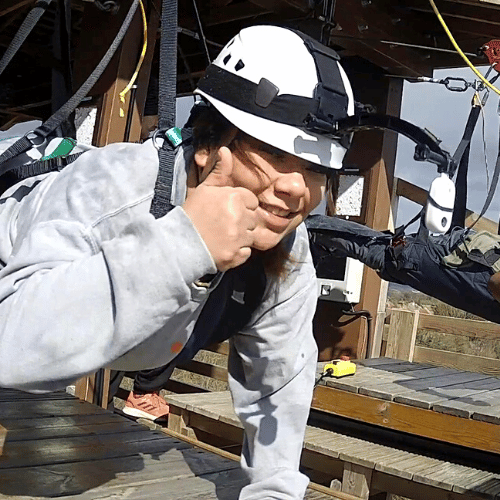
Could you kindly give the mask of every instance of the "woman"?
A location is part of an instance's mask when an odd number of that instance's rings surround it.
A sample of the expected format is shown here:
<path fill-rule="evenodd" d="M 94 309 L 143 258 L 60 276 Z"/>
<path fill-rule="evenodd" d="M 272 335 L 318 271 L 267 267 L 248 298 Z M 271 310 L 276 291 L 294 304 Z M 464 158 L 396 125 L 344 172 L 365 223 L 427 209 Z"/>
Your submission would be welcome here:
<path fill-rule="evenodd" d="M 302 499 L 309 480 L 298 471 L 303 438 L 311 400 L 317 355 L 311 326 L 316 304 L 316 281 L 303 220 L 322 201 L 327 175 L 339 168 L 346 149 L 330 136 L 318 133 L 317 123 L 339 119 L 353 112 L 352 91 L 334 52 L 298 32 L 272 26 L 257 26 L 246 29 L 228 43 L 208 70 L 197 91 L 204 101 L 192 114 L 193 142 L 180 148 L 176 158 L 172 199 L 175 208 L 162 218 L 154 219 L 149 213 L 158 167 L 158 156 L 154 144 L 116 144 L 86 153 L 63 171 L 28 180 L 11 188 L 0 201 L 0 259 L 6 264 L 0 274 L 0 315 L 4 318 L 0 340 L 0 385 L 33 391 L 59 389 L 102 366 L 131 371 L 155 368 L 192 353 L 210 339 L 231 337 L 229 380 L 235 407 L 246 431 L 241 463 L 251 481 L 241 492 L 240 499 Z"/>

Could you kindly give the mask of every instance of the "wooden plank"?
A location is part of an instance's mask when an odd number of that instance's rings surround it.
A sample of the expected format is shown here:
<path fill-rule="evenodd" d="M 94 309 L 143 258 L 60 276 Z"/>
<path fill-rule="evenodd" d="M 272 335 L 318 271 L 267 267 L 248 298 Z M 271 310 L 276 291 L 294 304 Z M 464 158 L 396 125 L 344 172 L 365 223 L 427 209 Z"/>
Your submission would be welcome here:
<path fill-rule="evenodd" d="M 0 8 L 0 17 L 8 14 L 26 6 L 30 4 L 34 4 L 36 0 L 2 0 Z"/>
<path fill-rule="evenodd" d="M 472 355 L 456 353 L 448 351 L 433 349 L 417 345 L 415 346 L 414 361 L 419 362 L 431 363 L 436 365 L 454 368 L 463 370 L 483 373 L 496 376 L 500 376 L 500 360 L 498 359 L 481 357 Z"/>
<path fill-rule="evenodd" d="M 496 340 L 500 337 L 500 325 L 492 322 L 457 318 L 425 314 L 420 313 L 419 328 L 424 328 L 428 330 L 454 335 Z"/>
<path fill-rule="evenodd" d="M 143 453 L 166 453 L 173 447 L 172 442 L 160 435 L 144 427 L 142 429 L 131 432 L 96 436 L 89 435 L 83 436 L 47 439 L 41 439 L 29 442 L 21 441 L 11 443 L 7 441 L 4 447 L 4 453 L 0 460 L 0 469 L 8 468 L 27 467 L 50 464 L 115 458 Z"/>
<path fill-rule="evenodd" d="M 398 403 L 379 400 L 370 397 L 321 386 L 317 386 L 315 390 L 312 407 L 316 409 L 361 421 L 446 442 L 470 447 L 485 451 L 500 452 L 500 426 L 482 421 L 468 420 Z"/>
<path fill-rule="evenodd" d="M 35 441 L 40 439 L 57 438 L 66 438 L 89 435 L 116 434 L 144 430 L 144 426 L 134 422 L 124 419 L 120 419 L 120 421 L 97 422 L 92 418 L 90 423 L 83 421 L 78 425 L 63 425 L 61 426 L 55 425 L 40 427 L 36 426 L 13 429 L 4 421 L 2 421 L 7 434 L 7 439 L 8 443 L 23 441 Z M 30 419 L 31 422 L 36 423 L 37 419 Z"/>
<path fill-rule="evenodd" d="M 227 368 L 216 366 L 209 363 L 205 363 L 200 361 L 191 360 L 191 361 L 184 363 L 180 363 L 177 367 L 184 370 L 189 371 L 194 373 L 226 382 L 228 381 L 228 375 Z"/>
<path fill-rule="evenodd" d="M 194 446 L 226 458 L 237 461 L 239 460 L 239 456 L 218 448 L 206 443 L 201 442 L 185 436 L 181 436 L 170 430 L 163 427 L 162 431 L 168 435 L 174 437 L 191 444 Z M 345 493 L 334 491 L 321 485 L 310 482 L 309 485 L 308 492 L 305 497 L 305 500 L 312 498 L 311 491 L 321 493 L 325 496 L 320 499 L 325 500 L 328 498 L 334 498 L 342 500 L 360 500 L 359 498 Z"/>
<path fill-rule="evenodd" d="M 100 409 L 92 404 L 76 399 L 71 400 L 63 400 L 59 401 L 55 400 L 32 400 L 34 401 L 25 400 L 9 402 L 6 401 L 0 402 L 0 419 L 24 418 L 28 417 L 37 419 L 37 418 L 57 415 L 63 416 L 93 414 L 99 413 Z"/>
<path fill-rule="evenodd" d="M 230 342 L 226 341 L 221 343 L 213 344 L 205 348 L 204 350 L 214 352 L 225 355 L 229 355 L 229 343 Z"/>
<path fill-rule="evenodd" d="M 390 323 L 387 341 L 386 352 L 386 356 L 404 360 L 412 361 L 415 347 L 415 343 L 419 316 L 419 311 L 410 311 L 399 309 L 392 309 L 390 319 Z"/>
<path fill-rule="evenodd" d="M 470 492 L 465 498 L 463 494 L 448 491 L 443 494 L 443 490 L 434 486 L 415 482 L 410 479 L 400 478 L 378 471 L 374 471 L 372 478 L 372 488 L 382 491 L 387 491 L 406 498 L 410 498 L 432 500 L 463 500 L 483 499 L 493 500 L 495 497 L 488 496 L 476 495 Z"/>
<path fill-rule="evenodd" d="M 184 442 L 162 434 L 162 439 L 169 439 L 173 447 L 166 453 L 159 453 L 153 456 L 145 455 L 123 456 L 102 460 L 72 463 L 52 464 L 26 468 L 0 469 L 0 493 L 4 495 L 8 494 L 38 496 L 65 496 L 81 494 L 96 495 L 92 498 L 100 498 L 105 493 L 110 494 L 117 487 L 127 486 L 133 489 L 152 483 L 157 483 L 165 478 L 169 480 L 186 479 L 192 476 L 240 468 L 237 462 L 225 461 L 219 456 L 206 453 L 200 454 L 200 451 L 190 447 Z"/>

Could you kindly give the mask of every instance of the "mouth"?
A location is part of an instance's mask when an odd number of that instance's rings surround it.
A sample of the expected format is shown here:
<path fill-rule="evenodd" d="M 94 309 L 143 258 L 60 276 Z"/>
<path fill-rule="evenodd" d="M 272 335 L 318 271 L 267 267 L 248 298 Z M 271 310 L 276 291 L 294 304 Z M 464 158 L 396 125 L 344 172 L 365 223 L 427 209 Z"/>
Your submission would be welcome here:
<path fill-rule="evenodd" d="M 286 219 L 290 219 L 294 217 L 295 216 L 297 212 L 293 212 L 289 210 L 288 210 L 261 202 L 260 207 L 267 212 L 274 216 Z"/>
<path fill-rule="evenodd" d="M 297 216 L 300 212 L 292 211 L 261 202 L 259 206 L 259 210 L 262 221 L 267 229 L 279 234 L 288 232 L 293 225 L 294 227 Z"/>

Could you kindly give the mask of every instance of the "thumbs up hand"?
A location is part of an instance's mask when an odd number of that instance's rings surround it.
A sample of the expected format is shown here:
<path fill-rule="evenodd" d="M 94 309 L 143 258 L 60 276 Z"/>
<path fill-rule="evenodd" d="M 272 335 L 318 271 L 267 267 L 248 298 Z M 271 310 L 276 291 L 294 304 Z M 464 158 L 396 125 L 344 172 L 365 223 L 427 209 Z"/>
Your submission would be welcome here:
<path fill-rule="evenodd" d="M 219 148 L 216 164 L 205 180 L 189 193 L 183 206 L 184 210 L 191 220 L 204 241 L 219 271 L 225 271 L 243 264 L 250 256 L 254 238 L 253 231 L 256 226 L 257 216 L 255 212 L 259 204 L 257 197 L 250 190 L 240 187 L 233 187 L 232 177 L 233 159 L 231 151 L 226 147 Z"/>

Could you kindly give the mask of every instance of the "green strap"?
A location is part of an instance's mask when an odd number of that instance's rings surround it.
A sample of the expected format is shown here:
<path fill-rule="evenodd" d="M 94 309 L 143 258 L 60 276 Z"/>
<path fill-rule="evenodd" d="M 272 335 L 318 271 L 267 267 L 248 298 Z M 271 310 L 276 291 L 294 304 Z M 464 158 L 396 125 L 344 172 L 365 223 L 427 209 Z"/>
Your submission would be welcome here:
<path fill-rule="evenodd" d="M 52 153 L 41 158 L 41 160 L 47 160 L 68 155 L 73 150 L 76 145 L 76 140 L 69 138 L 64 138 Z"/>

